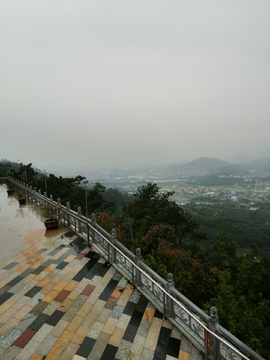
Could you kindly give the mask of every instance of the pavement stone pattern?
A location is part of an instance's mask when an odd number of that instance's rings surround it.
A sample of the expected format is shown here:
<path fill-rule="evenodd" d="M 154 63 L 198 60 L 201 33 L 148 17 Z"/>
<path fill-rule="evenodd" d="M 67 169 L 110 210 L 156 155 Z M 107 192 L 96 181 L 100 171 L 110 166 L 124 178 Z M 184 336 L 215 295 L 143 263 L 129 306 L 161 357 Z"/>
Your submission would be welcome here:
<path fill-rule="evenodd" d="M 64 227 L 62 235 L 51 229 L 47 244 L 40 241 L 32 234 L 31 247 L 10 259 L 0 266 L 0 359 L 34 360 L 70 360 L 95 359 L 108 360 L 115 359 L 122 360 L 198 360 L 202 358 L 197 349 L 167 320 L 163 320 L 160 312 L 112 266 L 96 252 L 90 248 L 73 232 Z"/>

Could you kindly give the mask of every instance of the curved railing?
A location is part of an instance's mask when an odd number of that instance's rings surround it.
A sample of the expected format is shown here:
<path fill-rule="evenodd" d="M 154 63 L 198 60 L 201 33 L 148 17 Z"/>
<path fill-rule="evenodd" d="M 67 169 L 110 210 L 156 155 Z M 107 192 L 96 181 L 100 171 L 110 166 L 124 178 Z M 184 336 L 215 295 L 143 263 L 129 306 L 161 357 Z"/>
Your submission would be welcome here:
<path fill-rule="evenodd" d="M 142 261 L 140 249 L 136 249 L 136 254 L 134 254 L 118 242 L 115 230 L 110 234 L 97 223 L 93 213 L 90 219 L 82 215 L 79 207 L 77 212 L 71 209 L 68 202 L 66 207 L 62 205 L 60 200 L 54 201 L 51 195 L 48 199 L 46 192 L 43 194 L 10 177 L 6 177 L 14 186 L 22 189 L 26 192 L 28 199 L 44 207 L 51 205 L 58 210 L 58 217 L 61 222 L 72 229 L 81 237 L 87 241 L 88 246 L 93 247 L 98 251 L 112 264 L 135 286 L 163 313 L 163 317 L 168 319 L 184 333 L 195 346 L 205 351 L 207 360 L 208 354 L 215 359 L 234 360 L 264 360 L 261 356 L 256 353 L 224 328 L 218 324 L 217 311 L 215 307 L 211 308 L 211 312 L 210 317 L 206 314 L 182 294 L 175 289 L 172 274 L 168 274 L 167 282 L 146 265 Z"/>

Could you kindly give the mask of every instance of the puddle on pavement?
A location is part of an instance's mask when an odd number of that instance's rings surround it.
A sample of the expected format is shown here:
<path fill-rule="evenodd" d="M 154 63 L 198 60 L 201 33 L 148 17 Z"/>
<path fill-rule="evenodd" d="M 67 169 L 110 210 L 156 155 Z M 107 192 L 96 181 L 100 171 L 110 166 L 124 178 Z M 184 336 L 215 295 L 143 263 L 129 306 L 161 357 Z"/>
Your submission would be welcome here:
<path fill-rule="evenodd" d="M 13 195 L 8 195 L 7 192 L 8 187 L 4 182 L 0 182 L 0 264 L 30 247 L 36 247 L 36 245 L 44 242 L 47 248 L 56 244 L 56 239 L 68 230 L 61 223 L 58 230 L 46 230 L 43 223 L 41 213 L 42 211 L 40 207 L 30 201 L 26 201 L 26 205 L 19 205 L 18 200 L 15 199 Z"/>

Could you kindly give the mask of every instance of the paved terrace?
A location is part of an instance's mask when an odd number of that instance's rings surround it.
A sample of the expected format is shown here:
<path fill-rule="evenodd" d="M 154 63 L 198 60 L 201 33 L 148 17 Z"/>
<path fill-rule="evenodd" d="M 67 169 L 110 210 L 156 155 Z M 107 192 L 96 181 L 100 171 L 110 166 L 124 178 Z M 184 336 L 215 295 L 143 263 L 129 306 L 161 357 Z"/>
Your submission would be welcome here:
<path fill-rule="evenodd" d="M 90 248 L 73 232 L 62 225 L 58 230 L 46 231 L 41 222 L 41 228 L 24 236 L 29 246 L 18 254 L 0 264 L 0 359 L 36 360 L 103 359 L 101 360 L 120 359 L 147 360 L 156 359 L 173 360 L 177 359 L 194 360 L 201 359 L 201 355 L 183 335 L 168 321 L 162 319 L 162 314 L 112 266 L 96 252 Z M 5 251 L 3 244 L 0 252 Z"/>

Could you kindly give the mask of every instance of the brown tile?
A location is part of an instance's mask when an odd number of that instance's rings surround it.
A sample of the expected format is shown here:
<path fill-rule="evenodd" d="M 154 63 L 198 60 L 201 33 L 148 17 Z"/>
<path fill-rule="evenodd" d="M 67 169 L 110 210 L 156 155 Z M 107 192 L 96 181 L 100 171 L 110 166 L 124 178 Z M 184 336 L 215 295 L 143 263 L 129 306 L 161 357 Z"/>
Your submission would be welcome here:
<path fill-rule="evenodd" d="M 72 320 L 67 327 L 67 330 L 74 332 L 76 332 L 81 325 L 83 320 L 84 320 L 84 318 L 77 315 L 75 315 L 75 316 Z"/>
<path fill-rule="evenodd" d="M 22 334 L 14 343 L 13 345 L 22 348 L 26 347 L 25 346 L 32 338 L 36 333 L 36 331 L 31 329 L 32 328 L 27 328 Z"/>
<path fill-rule="evenodd" d="M 95 312 L 90 311 L 88 315 L 86 317 L 83 322 L 83 325 L 89 327 L 90 329 L 96 320 L 99 314 L 97 313 L 93 313 Z"/>
<path fill-rule="evenodd" d="M 54 288 L 62 279 L 58 273 L 51 281 L 51 284 L 52 282 L 54 284 Z"/>
<path fill-rule="evenodd" d="M 79 344 L 78 344 L 71 342 L 70 342 L 67 346 L 66 348 L 59 358 L 59 360 L 62 360 L 73 359 L 76 353 L 79 348 Z"/>
<path fill-rule="evenodd" d="M 51 316 L 58 307 L 59 305 L 59 303 L 53 300 L 45 309 L 43 312 L 45 314 Z"/>
<path fill-rule="evenodd" d="M 120 318 L 117 324 L 117 327 L 122 329 L 124 330 L 126 329 L 131 318 L 131 316 L 124 314 L 123 313 L 120 317 Z"/>
<path fill-rule="evenodd" d="M 68 326 L 69 322 L 65 320 L 61 319 L 52 330 L 51 329 L 50 335 L 52 335 L 58 338 L 62 335 L 67 326 Z"/>
<path fill-rule="evenodd" d="M 67 290 L 63 289 L 62 291 L 58 293 L 58 294 L 54 299 L 54 300 L 59 302 L 62 303 L 63 303 L 64 300 L 69 296 L 71 292 Z"/>
<path fill-rule="evenodd" d="M 152 332 L 158 333 L 159 334 L 163 320 L 161 319 L 156 318 L 154 317 L 153 319 L 149 330 Z"/>
<path fill-rule="evenodd" d="M 0 329 L 0 335 L 6 336 L 10 331 L 11 330 L 16 326 L 17 326 L 20 321 L 20 320 L 14 318 L 10 318 Z"/>
<path fill-rule="evenodd" d="M 142 336 L 136 335 L 134 339 L 133 343 L 130 349 L 130 351 L 136 354 L 141 355 L 143 350 L 146 339 L 144 336 Z"/>
<path fill-rule="evenodd" d="M 68 296 L 69 299 L 76 300 L 80 294 L 80 292 L 79 292 L 74 289 Z"/>
<path fill-rule="evenodd" d="M 32 312 L 33 306 L 30 306 L 26 305 L 24 306 L 18 311 L 17 312 L 13 317 L 19 320 L 22 320 L 31 310 Z"/>
<path fill-rule="evenodd" d="M 60 292 L 65 288 L 65 286 L 69 283 L 63 280 L 62 280 L 52 289 Z"/>
<path fill-rule="evenodd" d="M 113 332 L 109 340 L 109 344 L 114 346 L 119 347 L 120 344 L 124 335 L 125 331 L 126 330 L 121 329 L 116 327 Z"/>
<path fill-rule="evenodd" d="M 34 353 L 29 360 L 43 360 L 44 358 L 44 356 L 42 355 L 40 355 L 36 353 Z"/>
<path fill-rule="evenodd" d="M 155 309 L 147 307 L 146 306 L 145 312 L 144 312 L 142 320 L 147 320 L 148 322 L 152 322 L 155 312 Z"/>
<path fill-rule="evenodd" d="M 71 280 L 66 286 L 64 289 L 71 292 L 72 291 L 73 291 L 76 286 L 77 286 L 79 282 L 74 280 Z"/>
<path fill-rule="evenodd" d="M 41 294 L 47 295 L 54 287 L 56 285 L 50 282 L 48 284 L 43 287 L 44 288 L 39 291 Z"/>
<path fill-rule="evenodd" d="M 112 334 L 118 322 L 118 319 L 116 319 L 109 317 L 109 318 L 103 328 L 102 331 L 108 334 Z"/>
<path fill-rule="evenodd" d="M 46 360 L 55 360 L 60 358 L 61 354 L 63 351 L 63 349 L 57 348 L 54 346 L 49 352 L 46 357 Z"/>
<path fill-rule="evenodd" d="M 38 282 L 36 286 L 43 288 L 49 283 L 50 279 L 46 277 L 44 278 L 39 282 Z"/>
<path fill-rule="evenodd" d="M 71 306 L 74 302 L 74 300 L 67 298 L 64 301 L 58 305 L 58 310 L 63 312 L 67 312 L 67 311 Z"/>
<path fill-rule="evenodd" d="M 51 303 L 53 300 L 57 301 L 56 298 L 59 294 L 59 292 L 54 290 L 52 290 L 43 298 L 43 302 Z"/>
<path fill-rule="evenodd" d="M 64 350 L 73 337 L 75 333 L 68 330 L 64 330 L 64 331 L 60 337 L 58 339 L 54 345 L 55 348 L 60 348 L 58 349 Z"/>
<path fill-rule="evenodd" d="M 70 255 L 63 261 L 67 262 L 71 262 L 75 257 L 75 255 Z"/>
<path fill-rule="evenodd" d="M 57 264 L 50 264 L 46 269 L 45 267 L 44 272 L 48 272 L 46 273 L 50 272 L 57 267 Z"/>
<path fill-rule="evenodd" d="M 81 295 L 83 295 L 90 296 L 96 287 L 96 286 L 89 284 L 88 284 L 81 293 Z"/>
<path fill-rule="evenodd" d="M 63 280 L 67 281 L 69 283 L 74 277 L 74 273 L 71 271 L 70 271 L 64 276 Z"/>
<path fill-rule="evenodd" d="M 24 278 L 21 282 L 26 284 L 33 280 L 36 276 L 35 274 L 29 274 L 28 276 Z"/>
<path fill-rule="evenodd" d="M 30 311 L 30 314 L 38 316 L 38 315 L 42 313 L 44 309 L 48 306 L 48 303 L 41 301 Z"/>
<path fill-rule="evenodd" d="M 88 333 L 90 329 L 89 327 L 81 325 L 76 332 L 73 337 L 71 341 L 74 343 L 79 344 L 81 344 Z"/>
<path fill-rule="evenodd" d="M 40 274 L 36 275 L 35 280 L 35 281 L 39 282 L 43 279 L 45 278 L 46 274 L 47 273 L 41 272 Z"/>
<path fill-rule="evenodd" d="M 2 314 L 6 311 L 12 306 L 15 304 L 15 301 L 13 301 L 9 299 L 7 301 L 3 303 L 0 307 L 0 314 Z"/>
<path fill-rule="evenodd" d="M 154 331 L 149 331 L 148 334 L 144 347 L 149 349 L 154 350 L 156 349 L 157 341 L 158 341 L 159 333 L 153 332 Z"/>
<path fill-rule="evenodd" d="M 117 304 L 118 305 L 126 307 L 124 306 L 126 306 L 128 301 L 130 297 L 130 296 L 126 294 L 122 294 L 120 298 L 118 299 Z"/>
<path fill-rule="evenodd" d="M 108 309 L 113 310 L 118 300 L 116 297 L 110 297 L 107 301 L 105 305 L 103 306 Z"/>
<path fill-rule="evenodd" d="M 6 285 L 9 281 L 7 280 L 1 280 L 0 283 L 0 288 L 1 288 Z"/>
<path fill-rule="evenodd" d="M 162 323 L 162 327 L 169 328 L 167 329 L 172 329 L 172 325 L 168 320 L 164 320 Z"/>
<path fill-rule="evenodd" d="M 85 257 L 86 254 L 84 253 L 79 253 L 75 258 L 76 260 L 80 260 Z"/>
<path fill-rule="evenodd" d="M 116 298 L 119 299 L 122 294 L 122 292 L 118 291 L 123 289 L 123 287 L 116 286 L 115 290 L 112 292 L 111 296 Z"/>
<path fill-rule="evenodd" d="M 73 271 L 76 275 L 83 267 L 83 265 L 79 264 L 78 264 L 74 266 Z"/>
<path fill-rule="evenodd" d="M 74 268 L 66 266 L 65 268 L 60 271 L 58 275 L 62 278 L 63 278 Z"/>
<path fill-rule="evenodd" d="M 190 360 L 191 358 L 191 354 L 184 351 L 180 350 L 179 355 L 179 359 L 184 360 Z"/>
<path fill-rule="evenodd" d="M 28 266 L 30 265 L 27 264 L 23 265 L 23 266 L 19 268 L 19 270 L 21 273 L 28 269 L 30 267 Z"/>
<path fill-rule="evenodd" d="M 5 324 L 8 320 L 18 312 L 18 309 L 17 309 L 10 307 L 7 311 L 0 315 L 0 322 L 1 324 Z"/>
<path fill-rule="evenodd" d="M 99 314 L 104 307 L 105 303 L 106 305 L 105 301 L 101 300 L 97 300 L 92 309 L 91 308 L 91 312 L 94 312 Z"/>
<path fill-rule="evenodd" d="M 127 285 L 124 290 L 123 293 L 126 294 L 131 295 L 134 289 L 132 289 L 132 285 L 131 284 L 127 284 Z"/>
<path fill-rule="evenodd" d="M 81 307 L 77 314 L 78 315 L 84 318 L 86 317 L 91 310 L 91 309 L 93 306 L 93 305 L 86 302 L 81 306 Z"/>

